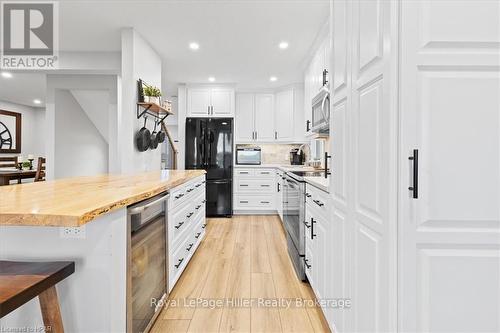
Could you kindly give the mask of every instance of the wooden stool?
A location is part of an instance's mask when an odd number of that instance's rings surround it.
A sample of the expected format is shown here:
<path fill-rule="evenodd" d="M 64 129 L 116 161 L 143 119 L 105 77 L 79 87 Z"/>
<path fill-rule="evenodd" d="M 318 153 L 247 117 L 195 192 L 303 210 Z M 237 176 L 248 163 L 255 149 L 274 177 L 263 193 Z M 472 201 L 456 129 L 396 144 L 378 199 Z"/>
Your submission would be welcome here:
<path fill-rule="evenodd" d="M 37 296 L 39 299 L 44 324 L 46 328 L 50 327 L 50 332 L 64 332 L 58 299 L 55 285 L 75 272 L 75 262 L 28 262 L 0 261 L 0 318 L 1 318 Z"/>

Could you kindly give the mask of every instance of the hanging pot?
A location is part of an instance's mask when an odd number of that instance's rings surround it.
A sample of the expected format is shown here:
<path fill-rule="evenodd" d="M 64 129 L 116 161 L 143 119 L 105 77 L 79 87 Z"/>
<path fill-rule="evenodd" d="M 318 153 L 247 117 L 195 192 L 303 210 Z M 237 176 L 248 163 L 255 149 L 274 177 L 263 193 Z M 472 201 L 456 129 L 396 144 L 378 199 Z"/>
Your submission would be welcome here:
<path fill-rule="evenodd" d="M 145 116 L 144 121 L 144 125 L 136 134 L 135 141 L 136 139 L 136 146 L 139 151 L 142 152 L 146 151 L 149 147 L 151 142 L 151 135 L 150 131 L 146 128 L 146 123 L 147 119 Z"/>
<path fill-rule="evenodd" d="M 157 135 L 158 141 L 159 143 L 163 143 L 165 141 L 166 135 L 165 130 L 164 132 L 163 127 L 161 127 L 160 130 Z"/>
<path fill-rule="evenodd" d="M 156 149 L 158 146 L 158 136 L 156 132 L 156 128 L 157 124 L 155 121 L 155 124 L 153 132 L 151 134 L 150 139 L 150 148 L 152 149 Z"/>

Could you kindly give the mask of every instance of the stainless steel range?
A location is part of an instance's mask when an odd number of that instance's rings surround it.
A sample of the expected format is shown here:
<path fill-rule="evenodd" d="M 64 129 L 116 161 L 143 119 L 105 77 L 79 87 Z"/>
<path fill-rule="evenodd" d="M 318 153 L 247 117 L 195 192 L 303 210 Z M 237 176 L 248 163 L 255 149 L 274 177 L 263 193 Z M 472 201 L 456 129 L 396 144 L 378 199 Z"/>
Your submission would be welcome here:
<path fill-rule="evenodd" d="M 305 280 L 304 256 L 305 256 L 305 228 L 304 224 L 305 218 L 305 182 L 304 177 L 322 177 L 324 174 L 320 172 L 315 172 L 295 171 L 295 172 L 285 172 L 285 181 L 283 203 L 283 216 L 285 229 L 287 233 L 287 245 L 289 254 L 297 275 L 300 280 Z"/>

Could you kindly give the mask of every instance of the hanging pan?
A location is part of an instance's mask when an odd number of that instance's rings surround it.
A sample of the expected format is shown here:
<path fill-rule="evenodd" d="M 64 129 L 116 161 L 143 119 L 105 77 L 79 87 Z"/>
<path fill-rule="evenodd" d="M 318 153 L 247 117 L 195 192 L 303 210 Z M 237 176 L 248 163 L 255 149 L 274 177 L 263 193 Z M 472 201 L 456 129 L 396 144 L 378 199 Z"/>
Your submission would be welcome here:
<path fill-rule="evenodd" d="M 146 151 L 149 147 L 151 142 L 151 134 L 149 130 L 146 127 L 147 118 L 145 116 L 144 121 L 144 125 L 136 134 L 136 146 L 139 151 L 142 152 Z"/>
<path fill-rule="evenodd" d="M 153 150 L 157 148 L 158 146 L 158 135 L 156 131 L 157 124 L 155 120 L 155 124 L 153 132 L 151 133 L 150 142 L 150 148 Z"/>

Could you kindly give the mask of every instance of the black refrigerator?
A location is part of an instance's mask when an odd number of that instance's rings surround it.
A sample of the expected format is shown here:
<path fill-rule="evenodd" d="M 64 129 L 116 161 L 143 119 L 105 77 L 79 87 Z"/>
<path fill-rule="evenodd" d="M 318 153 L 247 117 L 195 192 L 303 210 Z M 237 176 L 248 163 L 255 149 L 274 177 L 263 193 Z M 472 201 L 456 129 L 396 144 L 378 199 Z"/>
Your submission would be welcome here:
<path fill-rule="evenodd" d="M 222 216 L 231 217 L 233 212 L 232 206 L 233 150 L 233 119 L 229 118 L 186 118 L 186 125 L 185 169 L 203 169 L 207 171 L 206 178 L 206 216 Z"/>

